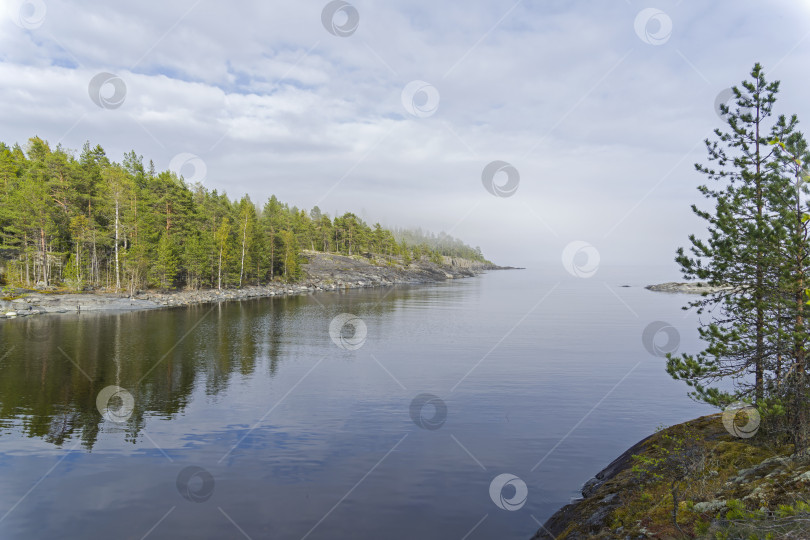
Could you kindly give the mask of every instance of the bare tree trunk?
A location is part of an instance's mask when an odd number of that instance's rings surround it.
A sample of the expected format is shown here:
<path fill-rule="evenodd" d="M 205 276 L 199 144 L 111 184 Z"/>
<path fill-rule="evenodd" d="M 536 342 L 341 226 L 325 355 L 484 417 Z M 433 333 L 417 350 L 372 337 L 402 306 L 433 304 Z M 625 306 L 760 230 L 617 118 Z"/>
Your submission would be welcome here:
<path fill-rule="evenodd" d="M 247 212 L 245 216 L 245 221 L 243 229 L 243 238 L 241 259 L 240 272 L 239 286 L 241 289 L 243 280 L 244 266 L 245 253 L 246 243 L 246 232 L 248 221 Z"/>
<path fill-rule="evenodd" d="M 47 252 L 46 245 L 44 228 L 40 227 L 40 236 L 42 259 L 42 280 L 46 286 L 49 285 L 47 262 Z"/>
<path fill-rule="evenodd" d="M 671 484 L 671 492 L 673 500 L 672 520 L 673 524 L 677 530 L 684 534 L 684 532 L 678 523 L 678 511 L 679 499 L 677 489 L 677 481 L 673 480 Z"/>
<path fill-rule="evenodd" d="M 93 248 L 91 266 L 91 273 L 94 285 L 98 285 L 100 282 L 100 276 L 98 264 L 97 252 L 96 237 L 96 233 L 93 229 Z"/>
<path fill-rule="evenodd" d="M 116 286 L 116 291 L 120 290 L 121 286 L 119 268 L 119 202 L 117 197 L 115 203 L 115 264 Z"/>
<path fill-rule="evenodd" d="M 221 244 L 219 254 L 218 276 L 218 290 L 221 290 L 222 262 L 223 248 Z"/>
<path fill-rule="evenodd" d="M 25 255 L 25 282 L 27 287 L 30 287 L 30 268 L 28 250 L 28 245 L 27 232 L 24 236 L 24 246 L 23 250 Z"/>
<path fill-rule="evenodd" d="M 275 233 L 273 228 L 271 228 L 270 248 L 271 252 L 270 259 L 270 264 L 271 282 L 274 278 L 274 265 L 275 243 Z"/>

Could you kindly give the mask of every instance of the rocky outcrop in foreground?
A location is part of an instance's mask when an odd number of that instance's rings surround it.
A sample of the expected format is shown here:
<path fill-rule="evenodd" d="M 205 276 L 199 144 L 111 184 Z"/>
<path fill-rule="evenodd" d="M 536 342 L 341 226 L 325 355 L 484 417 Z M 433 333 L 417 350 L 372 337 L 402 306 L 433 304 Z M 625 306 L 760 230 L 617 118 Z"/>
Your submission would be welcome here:
<path fill-rule="evenodd" d="M 720 292 L 733 290 L 733 288 L 728 286 L 712 286 L 705 282 L 668 282 L 660 284 L 646 286 L 645 288 L 652 291 L 674 293 L 699 294 L 712 294 Z"/>
<path fill-rule="evenodd" d="M 632 467 L 632 455 L 640 453 L 645 443 L 649 440 L 649 436 L 630 448 L 587 482 L 581 488 L 582 499 L 573 502 L 563 507 L 550 517 L 531 540 L 559 540 L 566 538 L 572 540 L 587 538 L 590 532 L 601 529 L 612 512 L 619 506 L 621 502 L 617 494 L 610 492 L 602 493 L 604 484 L 612 480 L 620 473 Z M 579 529 L 575 532 L 572 527 Z"/>
<path fill-rule="evenodd" d="M 474 261 L 446 257 L 443 265 L 423 261 L 404 266 L 395 259 L 367 254 L 351 256 L 305 251 L 307 262 L 304 266 L 305 278 L 296 284 L 275 283 L 264 286 L 248 286 L 237 289 L 209 290 L 190 290 L 173 292 L 139 291 L 133 296 L 100 292 L 80 293 L 61 293 L 57 291 L 19 291 L 13 299 L 0 300 L 0 318 L 22 317 L 47 313 L 75 313 L 85 311 L 127 311 L 265 297 L 299 294 L 355 288 L 388 286 L 398 284 L 416 284 L 471 277 L 489 270 L 503 269 L 498 266 Z"/>
<path fill-rule="evenodd" d="M 604 539 L 739 538 L 810 539 L 810 458 L 792 456 L 792 446 L 760 431 L 751 438 L 736 437 L 729 432 L 720 413 L 703 417 L 665 429 L 639 442 L 601 471 L 582 488 L 583 498 L 562 508 L 547 520 L 531 540 L 580 540 L 593 538 Z M 650 474 L 649 465 L 643 465 L 670 459 L 670 468 L 656 469 L 657 477 Z M 673 520 L 673 479 L 678 499 L 677 526 Z M 680 472 L 687 462 L 690 466 L 685 478 Z"/>

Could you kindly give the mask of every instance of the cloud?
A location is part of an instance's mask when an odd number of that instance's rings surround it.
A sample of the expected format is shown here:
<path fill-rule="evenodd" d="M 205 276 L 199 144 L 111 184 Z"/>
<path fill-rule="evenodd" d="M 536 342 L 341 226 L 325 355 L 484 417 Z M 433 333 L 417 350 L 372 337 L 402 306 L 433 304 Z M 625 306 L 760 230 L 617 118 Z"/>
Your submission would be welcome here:
<path fill-rule="evenodd" d="M 271 3 L 245 2 L 233 7 L 193 1 L 165 3 L 48 2 L 41 27 L 24 29 L 15 23 L 15 2 L 7 2 L 0 28 L 0 112 L 5 143 L 22 142 L 34 134 L 76 150 L 88 139 L 103 146 L 114 160 L 132 148 L 164 169 L 175 155 L 186 152 L 199 156 L 208 168 L 205 185 L 238 196 L 247 191 L 258 202 L 272 194 L 301 207 L 319 206 L 328 212 L 365 209 L 368 221 L 452 231 L 500 262 L 526 265 L 558 259 L 561 246 L 572 240 L 601 241 L 603 261 L 670 262 L 674 248 L 702 226 L 691 217 L 688 204 L 698 199 L 692 163 L 704 159 L 700 142 L 720 123 L 712 108 L 717 93 L 744 78 L 756 60 L 784 81 L 779 111 L 807 117 L 805 89 L 810 40 L 805 39 L 810 11 L 787 0 L 768 4 L 724 1 L 707 4 L 657 2 L 672 22 L 672 36 L 660 47 L 644 43 L 634 32 L 634 19 L 643 6 L 577 1 L 505 4 L 492 0 L 443 5 L 420 0 L 355 4 L 361 19 L 356 33 L 344 38 L 327 33 L 321 22 L 322 2 Z M 521 183 L 514 196 L 500 200 L 481 186 L 481 169 L 494 159 L 509 162 L 521 172 Z M 431 83 L 441 98 L 436 112 L 427 118 L 413 118 L 402 105 L 401 90 L 414 79 Z M 94 105 L 88 94 L 89 81 L 99 72 L 114 73 L 126 83 L 126 97 L 120 108 L 109 110 Z"/>

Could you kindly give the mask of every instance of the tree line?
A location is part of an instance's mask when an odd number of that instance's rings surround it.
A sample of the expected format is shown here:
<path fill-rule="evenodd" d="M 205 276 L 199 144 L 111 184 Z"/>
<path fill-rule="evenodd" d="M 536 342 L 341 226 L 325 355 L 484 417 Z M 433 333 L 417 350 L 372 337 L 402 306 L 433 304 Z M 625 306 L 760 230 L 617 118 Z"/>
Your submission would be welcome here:
<path fill-rule="evenodd" d="M 271 197 L 260 207 L 246 195 L 237 201 L 197 183 L 191 185 L 172 171 L 157 172 L 152 161 L 146 167 L 142 157 L 130 150 L 119 164 L 110 160 L 101 146 L 85 143 L 78 156 L 60 145 L 53 149 L 40 137 L 32 137 L 25 146 L 0 144 L 0 282 L 23 286 L 60 285 L 74 289 L 99 288 L 134 291 L 145 288 L 217 288 L 264 284 L 275 280 L 294 281 L 303 277 L 303 249 L 352 255 L 374 253 L 406 265 L 418 259 L 442 263 L 442 256 L 462 257 L 485 262 L 479 248 L 474 249 L 445 234 L 439 245 L 423 234 L 396 236 L 378 223 L 370 226 L 351 211 L 332 218 L 316 206 L 308 212 Z"/>
<path fill-rule="evenodd" d="M 424 231 L 420 228 L 412 229 L 393 228 L 392 233 L 397 241 L 406 245 L 419 246 L 424 246 L 444 256 L 459 257 L 479 261 L 486 261 L 479 246 L 473 248 L 467 245 L 459 239 L 453 237 L 446 233 L 442 232 L 437 235 L 433 233 Z"/>
<path fill-rule="evenodd" d="M 692 397 L 724 408 L 735 402 L 751 403 L 762 417 L 764 431 L 774 437 L 788 437 L 797 454 L 805 454 L 810 446 L 810 386 L 808 382 L 808 343 L 807 290 L 810 285 L 810 246 L 808 242 L 808 167 L 810 156 L 806 139 L 798 129 L 798 117 L 774 114 L 780 82 L 766 80 L 762 65 L 756 64 L 743 84 L 733 88 L 734 102 L 720 107 L 725 121 L 724 129 L 716 129 L 714 138 L 705 140 L 709 163 L 695 166 L 709 181 L 698 189 L 708 202 L 707 207 L 691 206 L 695 214 L 707 222 L 707 234 L 690 236 L 690 250 L 679 249 L 676 259 L 685 277 L 729 287 L 726 291 L 700 298 L 689 305 L 705 316 L 698 331 L 707 348 L 696 354 L 669 355 L 667 368 L 672 377 L 688 382 Z"/>

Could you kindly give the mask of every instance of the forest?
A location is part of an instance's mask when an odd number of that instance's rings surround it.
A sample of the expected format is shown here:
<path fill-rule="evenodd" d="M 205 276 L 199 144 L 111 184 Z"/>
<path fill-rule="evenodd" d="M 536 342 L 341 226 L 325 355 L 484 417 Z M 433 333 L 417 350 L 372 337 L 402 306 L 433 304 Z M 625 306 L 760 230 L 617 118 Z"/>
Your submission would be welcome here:
<path fill-rule="evenodd" d="M 481 251 L 443 233 L 438 236 L 418 230 L 389 230 L 376 223 L 371 227 L 354 213 L 331 217 L 316 206 L 308 212 L 280 201 L 273 195 L 260 207 L 246 195 L 237 200 L 197 183 L 190 184 L 172 171 L 157 172 L 151 159 L 145 167 L 143 157 L 130 150 L 119 164 L 109 159 L 103 147 L 86 142 L 78 156 L 59 145 L 53 150 L 46 140 L 33 136 L 25 146 L 0 144 L 0 284 L 43 287 L 61 286 L 72 290 L 101 289 L 132 292 L 146 288 L 220 288 L 265 284 L 273 280 L 295 281 L 303 278 L 302 249 L 351 255 L 370 253 L 391 257 L 404 264 L 426 259 L 441 264 L 443 255 L 485 262 Z"/>

